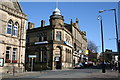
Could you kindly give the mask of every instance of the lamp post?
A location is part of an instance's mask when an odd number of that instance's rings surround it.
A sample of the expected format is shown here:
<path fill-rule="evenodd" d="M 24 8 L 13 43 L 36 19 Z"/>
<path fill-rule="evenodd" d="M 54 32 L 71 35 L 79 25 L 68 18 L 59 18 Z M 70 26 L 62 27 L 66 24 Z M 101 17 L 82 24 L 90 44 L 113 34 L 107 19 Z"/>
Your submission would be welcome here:
<path fill-rule="evenodd" d="M 100 10 L 99 13 L 101 13 L 107 11 L 114 11 L 114 18 L 115 22 L 116 34 L 116 43 L 117 45 L 116 44 L 117 50 L 117 52 L 119 52 L 119 48 L 118 45 L 119 47 L 118 42 L 118 31 L 117 20 L 116 13 L 116 9 L 110 9 L 108 10 Z M 118 61 L 118 70 L 120 74 L 120 52 L 119 54 L 118 58 L 119 56 Z"/>
<path fill-rule="evenodd" d="M 99 21 L 100 19 L 101 29 L 101 35 L 102 47 L 102 52 L 103 56 L 102 67 L 102 73 L 105 73 L 105 68 L 104 59 L 105 61 L 104 56 L 105 58 L 104 51 L 104 42 L 103 31 L 102 18 L 99 14 L 98 19 Z"/>

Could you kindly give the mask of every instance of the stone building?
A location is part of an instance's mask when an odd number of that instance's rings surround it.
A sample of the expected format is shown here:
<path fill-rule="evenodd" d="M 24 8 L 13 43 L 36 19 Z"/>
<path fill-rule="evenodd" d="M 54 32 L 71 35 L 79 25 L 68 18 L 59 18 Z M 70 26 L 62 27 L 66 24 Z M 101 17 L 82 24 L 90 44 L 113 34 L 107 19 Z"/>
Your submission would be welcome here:
<path fill-rule="evenodd" d="M 74 45 L 73 54 L 73 65 L 74 65 L 79 62 L 84 62 L 84 57 L 86 54 L 86 52 L 85 52 L 87 49 L 87 45 L 86 32 L 85 31 L 81 31 L 79 28 L 78 23 L 79 22 L 77 18 L 76 21 L 76 23 L 73 23 L 71 19 L 71 26 L 72 30 L 71 28 L 72 32 L 71 31 L 73 38 L 73 47 Z"/>
<path fill-rule="evenodd" d="M 59 9 L 57 8 L 52 12 L 54 13 L 50 16 L 49 23 L 50 21 L 50 25 L 45 26 L 45 22 L 43 19 L 41 22 L 41 27 L 35 28 L 33 23 L 29 22 L 28 26 L 27 35 L 27 42 L 26 47 L 27 45 L 26 52 L 26 69 L 30 71 L 32 63 L 31 65 L 32 59 L 34 62 L 34 70 L 47 69 L 63 69 L 72 68 L 73 66 L 73 54 L 74 50 L 86 49 L 86 33 L 79 30 L 78 25 L 78 21 L 77 19 L 76 23 L 72 23 L 72 20 L 70 24 L 68 24 L 64 23 L 64 18 L 61 14 Z M 30 55 L 32 56 L 36 56 L 35 58 L 31 58 Z M 80 56 L 77 56 L 77 58 L 78 60 Z M 77 59 L 76 61 L 78 61 Z"/>
<path fill-rule="evenodd" d="M 18 1 L 12 2 L 11 0 L 7 0 L 7 2 L 1 1 L 0 2 L 0 27 L 1 25 L 0 30 L 0 71 L 2 71 L 4 73 L 10 73 L 12 72 L 14 66 L 15 72 L 19 72 L 23 71 L 24 67 L 25 55 L 25 51 L 26 35 L 26 25 L 27 17 L 23 12 L 20 5 Z"/>

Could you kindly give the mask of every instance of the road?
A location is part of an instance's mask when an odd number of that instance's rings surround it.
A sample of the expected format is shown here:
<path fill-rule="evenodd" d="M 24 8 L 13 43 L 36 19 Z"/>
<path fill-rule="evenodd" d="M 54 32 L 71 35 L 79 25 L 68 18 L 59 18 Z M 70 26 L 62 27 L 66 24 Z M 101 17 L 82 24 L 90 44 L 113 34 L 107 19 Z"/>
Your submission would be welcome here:
<path fill-rule="evenodd" d="M 109 70 L 106 71 L 106 73 L 102 73 L 101 70 L 102 69 L 71 69 L 67 70 L 50 70 L 39 72 L 27 72 L 19 74 L 15 74 L 15 76 L 10 75 L 8 76 L 3 76 L 3 78 L 118 78 L 118 72 L 113 71 Z"/>
<path fill-rule="evenodd" d="M 100 71 L 98 70 L 92 69 L 94 70 L 86 69 L 77 69 L 75 70 L 60 70 L 48 71 L 44 74 L 42 74 L 35 76 L 31 76 L 32 79 L 33 77 L 36 78 L 86 78 L 87 75 L 89 78 L 90 74 L 94 73 L 98 73 Z"/>

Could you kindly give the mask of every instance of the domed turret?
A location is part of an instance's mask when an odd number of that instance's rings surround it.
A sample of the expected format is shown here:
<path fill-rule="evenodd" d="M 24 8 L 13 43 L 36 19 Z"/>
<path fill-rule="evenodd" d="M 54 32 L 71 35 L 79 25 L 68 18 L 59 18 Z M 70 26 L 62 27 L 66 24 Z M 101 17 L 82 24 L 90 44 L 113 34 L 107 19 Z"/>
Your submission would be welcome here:
<path fill-rule="evenodd" d="M 60 12 L 60 11 L 57 7 L 53 12 L 53 13 L 50 17 L 50 19 L 63 19 L 63 17 Z"/>
<path fill-rule="evenodd" d="M 53 15 L 61 15 L 60 12 L 61 11 L 57 8 L 53 11 Z"/>
<path fill-rule="evenodd" d="M 50 19 L 49 22 L 50 20 L 50 25 L 53 26 L 60 27 L 58 26 L 63 26 L 64 24 L 64 18 L 61 14 L 59 9 L 57 7 L 53 12 L 51 16 L 50 15 Z"/>

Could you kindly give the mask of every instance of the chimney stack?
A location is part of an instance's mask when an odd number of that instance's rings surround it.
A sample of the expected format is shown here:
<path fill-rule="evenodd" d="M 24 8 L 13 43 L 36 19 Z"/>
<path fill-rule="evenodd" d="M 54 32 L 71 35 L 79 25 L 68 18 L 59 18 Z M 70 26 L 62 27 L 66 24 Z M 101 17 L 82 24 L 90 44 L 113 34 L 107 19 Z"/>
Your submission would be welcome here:
<path fill-rule="evenodd" d="M 28 22 L 28 29 L 33 29 L 34 27 L 34 23 L 30 22 Z"/>
<path fill-rule="evenodd" d="M 45 25 L 45 21 L 43 20 L 41 20 L 41 27 L 44 27 Z"/>
<path fill-rule="evenodd" d="M 80 22 L 79 21 L 77 17 L 76 19 L 76 23 Z"/>
<path fill-rule="evenodd" d="M 72 19 L 71 19 L 70 23 L 72 26 L 73 22 Z"/>

